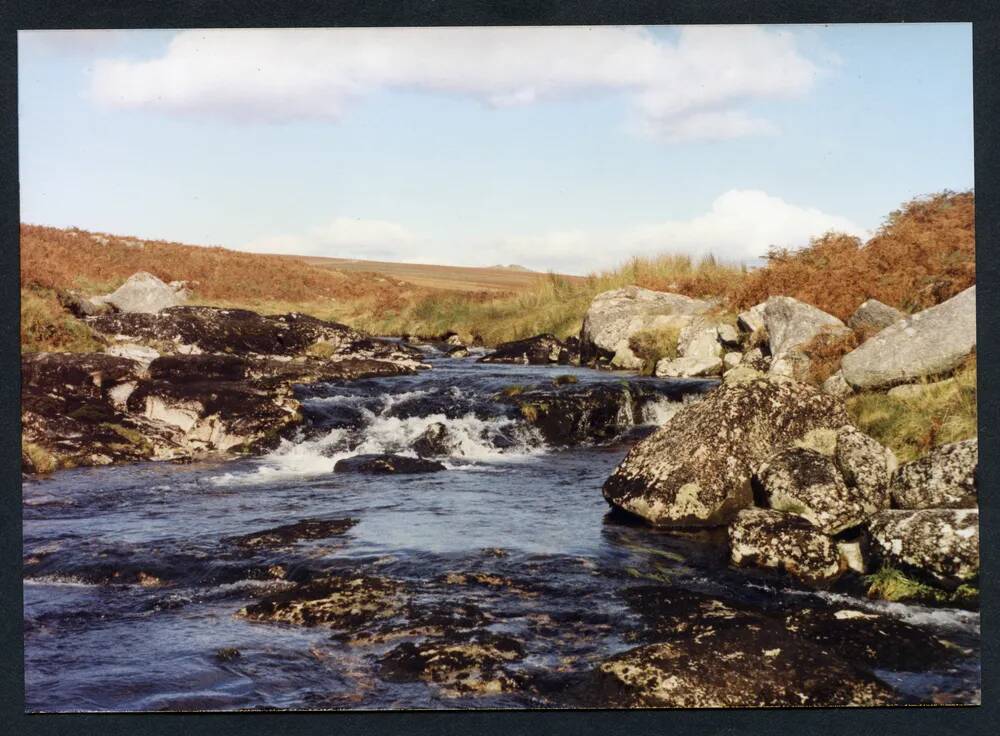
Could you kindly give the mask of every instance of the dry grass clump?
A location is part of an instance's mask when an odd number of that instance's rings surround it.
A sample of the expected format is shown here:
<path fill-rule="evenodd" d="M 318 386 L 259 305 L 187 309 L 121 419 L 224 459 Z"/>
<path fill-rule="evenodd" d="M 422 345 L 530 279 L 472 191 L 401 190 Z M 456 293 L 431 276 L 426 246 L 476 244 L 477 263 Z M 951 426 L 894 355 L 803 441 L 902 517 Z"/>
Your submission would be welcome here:
<path fill-rule="evenodd" d="M 844 320 L 866 299 L 874 298 L 908 312 L 920 310 L 940 303 L 975 283 L 975 220 L 973 192 L 945 192 L 912 200 L 890 214 L 876 234 L 864 245 L 858 238 L 838 233 L 827 233 L 800 250 L 774 249 L 768 254 L 766 267 L 750 272 L 730 295 L 731 303 L 738 308 L 747 308 L 774 295 L 787 295 L 816 306 Z"/>
<path fill-rule="evenodd" d="M 20 318 L 20 332 L 21 348 L 23 352 L 88 352 L 104 350 L 104 342 L 82 321 L 74 317 L 65 310 L 52 290 L 37 288 L 21 289 Z"/>
<path fill-rule="evenodd" d="M 678 357 L 678 342 L 680 330 L 672 327 L 661 327 L 642 330 L 633 334 L 629 339 L 629 346 L 635 356 L 643 361 L 642 372 L 651 374 L 660 360 L 665 358 L 672 359 Z"/>
<path fill-rule="evenodd" d="M 839 369 L 842 357 L 858 346 L 859 340 L 854 332 L 840 334 L 821 332 L 802 348 L 803 353 L 809 360 L 809 367 L 806 380 L 818 386 Z"/>
<path fill-rule="evenodd" d="M 847 399 L 846 404 L 849 413 L 859 428 L 893 450 L 901 462 L 913 460 L 936 446 L 971 438 L 977 437 L 977 365 L 974 354 L 954 375 L 952 380 L 944 382 L 925 381 L 926 389 L 914 398 L 900 398 L 877 392 L 860 393 Z"/>

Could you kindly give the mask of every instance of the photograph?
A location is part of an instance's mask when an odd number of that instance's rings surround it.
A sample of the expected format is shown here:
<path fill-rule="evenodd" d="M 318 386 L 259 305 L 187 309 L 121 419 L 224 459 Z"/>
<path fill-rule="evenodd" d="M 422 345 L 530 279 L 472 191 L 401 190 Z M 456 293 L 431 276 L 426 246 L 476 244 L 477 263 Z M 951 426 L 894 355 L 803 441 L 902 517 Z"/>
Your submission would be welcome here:
<path fill-rule="evenodd" d="M 16 48 L 16 143 L 19 245 L 21 497 L 21 567 L 11 584 L 23 592 L 23 713 L 842 708 L 982 705 L 978 446 L 973 26 L 970 22 L 824 24 L 404 26 L 18 30 Z"/>

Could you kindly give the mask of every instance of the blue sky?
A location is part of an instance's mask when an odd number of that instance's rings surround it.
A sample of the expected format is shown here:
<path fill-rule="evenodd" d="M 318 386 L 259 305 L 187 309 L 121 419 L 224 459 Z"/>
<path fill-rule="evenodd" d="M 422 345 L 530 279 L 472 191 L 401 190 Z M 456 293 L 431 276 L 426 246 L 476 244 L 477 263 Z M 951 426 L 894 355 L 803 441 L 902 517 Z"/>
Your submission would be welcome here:
<path fill-rule="evenodd" d="M 259 251 L 470 265 L 513 263 L 580 274 L 614 265 L 632 255 L 671 251 L 750 261 L 772 245 L 795 246 L 831 228 L 865 235 L 903 201 L 918 195 L 973 186 L 971 28 L 968 24 L 876 25 L 622 29 L 432 29 L 360 30 L 24 32 L 19 35 L 19 82 L 21 219 L 28 222 Z"/>

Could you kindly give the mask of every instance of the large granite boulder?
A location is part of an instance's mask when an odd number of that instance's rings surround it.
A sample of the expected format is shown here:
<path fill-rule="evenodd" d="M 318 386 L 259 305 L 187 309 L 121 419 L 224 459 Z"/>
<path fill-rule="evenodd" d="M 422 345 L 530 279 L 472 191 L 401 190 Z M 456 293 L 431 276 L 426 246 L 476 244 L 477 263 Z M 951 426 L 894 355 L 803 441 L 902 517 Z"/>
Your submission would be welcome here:
<path fill-rule="evenodd" d="M 658 292 L 633 286 L 601 293 L 594 298 L 585 315 L 580 335 L 581 363 L 607 362 L 616 368 L 641 370 L 642 360 L 634 355 L 629 345 L 629 337 L 640 331 L 664 328 L 681 329 L 689 324 L 694 316 L 712 311 L 714 305 L 710 302 L 672 293 Z"/>
<path fill-rule="evenodd" d="M 978 463 L 978 439 L 970 439 L 937 447 L 926 455 L 902 466 L 893 480 L 890 489 L 895 507 L 905 509 L 960 508 L 975 508 L 978 504 L 976 476 Z"/>
<path fill-rule="evenodd" d="M 763 319 L 768 336 L 772 361 L 769 372 L 775 375 L 782 375 L 799 379 L 804 378 L 809 366 L 809 360 L 803 349 L 818 336 L 823 334 L 836 337 L 849 335 L 851 332 L 841 320 L 813 306 L 787 296 L 776 296 L 768 299 L 763 308 Z"/>
<path fill-rule="evenodd" d="M 889 482 L 897 466 L 897 460 L 891 449 L 884 447 L 876 440 L 852 426 L 848 425 L 838 430 L 833 459 L 847 485 L 858 490 L 857 497 L 866 516 L 870 516 L 878 511 L 886 509 L 890 506 Z"/>
<path fill-rule="evenodd" d="M 809 386 L 783 378 L 765 378 L 748 368 L 745 376 L 735 376 L 742 368 L 729 371 L 722 386 L 702 400 L 681 408 L 658 432 L 637 443 L 603 486 L 604 497 L 611 505 L 662 526 L 711 526 L 727 524 L 739 510 L 752 504 L 751 476 L 769 456 L 819 430 L 834 430 L 851 423 L 841 402 Z"/>
<path fill-rule="evenodd" d="M 955 369 L 976 349 L 976 308 L 975 285 L 944 302 L 895 322 L 843 357 L 842 368 L 844 378 L 852 386 L 859 389 L 879 389 L 913 381 L 918 378 L 943 374 Z"/>
<path fill-rule="evenodd" d="M 778 510 L 751 508 L 739 512 L 728 528 L 731 563 L 737 566 L 751 566 L 785 572 L 800 582 L 813 587 L 825 587 L 838 579 L 847 567 L 841 560 L 841 555 L 835 542 L 828 534 L 798 513 L 785 513 Z"/>
<path fill-rule="evenodd" d="M 862 491 L 856 486 L 848 486 L 831 458 L 815 450 L 801 447 L 789 447 L 773 455 L 756 472 L 768 505 L 772 509 L 802 517 L 826 534 L 833 535 L 861 524 L 868 517 Z"/>
<path fill-rule="evenodd" d="M 873 546 L 884 560 L 897 567 L 930 578 L 941 587 L 952 588 L 975 579 L 979 573 L 979 509 L 922 509 L 918 510 L 889 510 L 880 512 L 869 522 L 869 533 Z"/>
<path fill-rule="evenodd" d="M 189 293 L 179 281 L 174 284 L 167 284 L 152 274 L 145 272 L 138 272 L 127 279 L 118 289 L 104 296 L 90 299 L 96 306 L 104 303 L 111 304 L 120 312 L 154 314 L 166 308 L 178 306 L 185 302 Z"/>
<path fill-rule="evenodd" d="M 869 332 L 878 331 L 906 317 L 904 312 L 883 303 L 875 299 L 868 299 L 858 307 L 848 320 L 847 325 L 853 330 L 860 332 Z"/>
<path fill-rule="evenodd" d="M 553 335 L 549 334 L 542 334 L 527 338 L 499 344 L 493 352 L 479 359 L 480 363 L 506 363 L 532 365 L 556 363 L 563 364 L 570 362 L 571 355 L 565 344 Z"/>

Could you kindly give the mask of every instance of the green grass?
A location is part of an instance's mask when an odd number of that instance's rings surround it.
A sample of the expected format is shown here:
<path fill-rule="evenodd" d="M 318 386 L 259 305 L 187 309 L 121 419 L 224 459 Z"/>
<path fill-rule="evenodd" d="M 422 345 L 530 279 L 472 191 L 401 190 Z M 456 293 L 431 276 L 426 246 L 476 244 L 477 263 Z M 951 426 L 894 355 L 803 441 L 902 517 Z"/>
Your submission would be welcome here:
<path fill-rule="evenodd" d="M 103 350 L 104 344 L 84 322 L 72 316 L 62 306 L 53 290 L 30 287 L 21 289 L 20 322 L 21 348 L 23 352 L 98 352 Z"/>
<path fill-rule="evenodd" d="M 868 588 L 867 593 L 870 598 L 899 602 L 916 602 L 946 604 L 971 604 L 979 599 L 979 591 L 974 585 L 964 584 L 952 591 L 948 591 L 925 584 L 914 579 L 892 566 L 884 565 L 879 571 L 864 578 Z"/>
<path fill-rule="evenodd" d="M 976 361 L 974 356 L 955 373 L 953 382 L 930 388 L 919 397 L 902 399 L 878 392 L 867 392 L 850 397 L 846 402 L 848 411 L 859 428 L 893 450 L 900 462 L 909 462 L 937 446 L 974 437 L 977 433 L 977 418 Z"/>
<path fill-rule="evenodd" d="M 41 474 L 46 474 L 52 472 L 58 468 L 58 462 L 55 456 L 42 447 L 34 443 L 27 441 L 22 437 L 21 443 L 22 449 L 22 454 L 27 457 L 29 461 L 36 471 Z"/>

